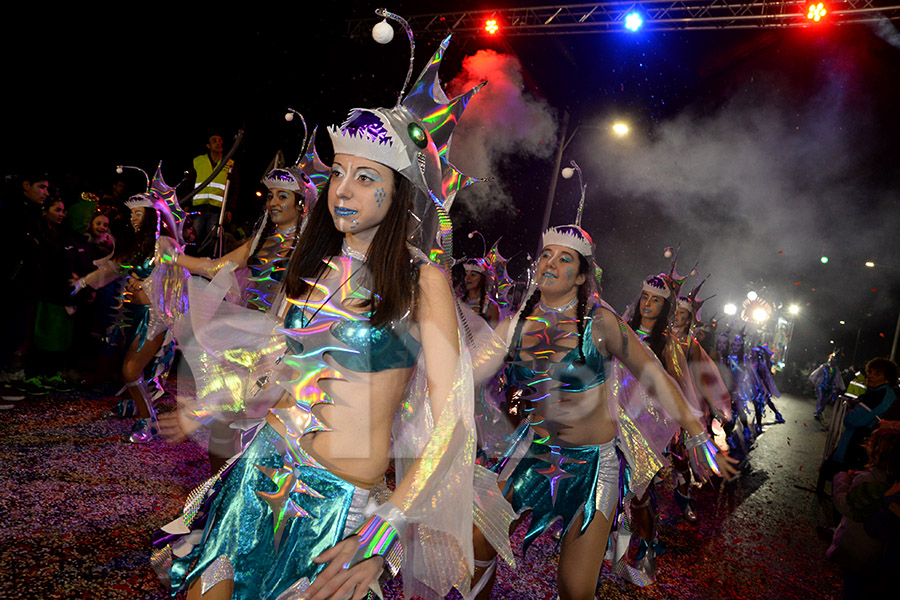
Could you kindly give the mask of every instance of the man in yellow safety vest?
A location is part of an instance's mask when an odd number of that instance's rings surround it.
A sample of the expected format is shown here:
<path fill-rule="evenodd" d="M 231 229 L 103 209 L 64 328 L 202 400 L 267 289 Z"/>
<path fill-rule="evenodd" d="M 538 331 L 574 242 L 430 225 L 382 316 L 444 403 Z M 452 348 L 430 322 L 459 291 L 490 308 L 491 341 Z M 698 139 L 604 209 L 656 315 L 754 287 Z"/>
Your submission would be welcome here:
<path fill-rule="evenodd" d="M 193 226 L 196 236 L 196 246 L 198 254 L 210 254 L 216 245 L 213 240 L 208 238 L 215 230 L 222 204 L 225 200 L 226 184 L 233 163 L 230 159 L 226 165 L 206 187 L 197 191 L 192 200 L 194 211 L 200 214 L 194 215 Z M 223 156 L 223 138 L 218 135 L 211 135 L 206 145 L 208 153 L 196 156 L 193 160 L 193 168 L 196 174 L 195 183 L 195 188 L 202 184 L 212 173 L 217 167 Z"/>

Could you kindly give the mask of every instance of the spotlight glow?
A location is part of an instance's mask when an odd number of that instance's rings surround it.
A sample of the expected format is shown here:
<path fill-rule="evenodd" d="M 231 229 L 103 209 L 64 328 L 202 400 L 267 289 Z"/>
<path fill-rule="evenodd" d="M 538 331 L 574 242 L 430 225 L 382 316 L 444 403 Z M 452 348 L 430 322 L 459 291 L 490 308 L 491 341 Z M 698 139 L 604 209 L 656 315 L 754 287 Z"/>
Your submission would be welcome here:
<path fill-rule="evenodd" d="M 752 316 L 754 320 L 760 323 L 767 321 L 769 316 L 767 311 L 762 308 L 757 308 L 753 311 Z"/>
<path fill-rule="evenodd" d="M 753 301 L 757 299 L 758 295 L 755 291 L 752 290 L 748 292 L 746 296 L 748 300 Z"/>
<path fill-rule="evenodd" d="M 795 315 L 799 314 L 801 308 L 797 305 L 790 305 L 789 310 L 790 314 Z"/>
<path fill-rule="evenodd" d="M 491 35 L 495 35 L 499 30 L 499 25 L 497 19 L 490 19 L 485 22 L 484 30 Z"/>
<path fill-rule="evenodd" d="M 612 127 L 613 132 L 619 137 L 623 137 L 629 133 L 630 129 L 626 123 L 622 122 L 616 122 Z"/>
<path fill-rule="evenodd" d="M 809 4 L 807 18 L 816 22 L 818 22 L 827 14 L 827 10 L 822 2 L 815 4 Z"/>
<path fill-rule="evenodd" d="M 820 260 L 822 264 L 826 264 L 829 262 L 829 258 L 826 256 L 822 256 L 820 259 Z"/>
<path fill-rule="evenodd" d="M 737 307 L 735 304 L 729 303 L 730 304 L 726 304 L 723 308 L 724 313 L 728 315 L 733 315 L 737 313 Z"/>
<path fill-rule="evenodd" d="M 634 33 L 636 31 L 642 26 L 643 22 L 641 15 L 637 12 L 631 12 L 626 16 L 625 21 L 625 27 Z"/>
<path fill-rule="evenodd" d="M 867 261 L 865 264 L 865 266 L 869 268 L 873 268 L 875 267 L 875 263 L 871 261 Z"/>

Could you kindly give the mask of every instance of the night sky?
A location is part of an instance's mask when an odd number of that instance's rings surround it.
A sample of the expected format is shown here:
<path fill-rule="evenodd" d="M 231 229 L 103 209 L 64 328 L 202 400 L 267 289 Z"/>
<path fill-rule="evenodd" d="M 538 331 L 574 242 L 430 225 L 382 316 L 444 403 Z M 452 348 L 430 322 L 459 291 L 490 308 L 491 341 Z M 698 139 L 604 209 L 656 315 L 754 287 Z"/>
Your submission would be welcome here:
<path fill-rule="evenodd" d="M 458 254 L 480 255 L 481 243 L 465 235 L 476 228 L 492 242 L 502 234 L 501 250 L 520 271 L 537 242 L 563 111 L 569 112 L 569 134 L 579 127 L 562 160 L 578 160 L 589 184 L 583 225 L 595 237 L 606 299 L 621 312 L 639 290 L 641 278 L 668 267 L 663 248 L 680 244 L 684 272 L 698 261 L 700 274 L 712 273 L 703 295 L 718 294 L 704 309 L 708 318 L 727 301 L 739 302 L 750 288 L 766 291 L 775 304 L 800 304 L 791 359 L 821 362 L 835 341 L 849 365 L 859 331 L 858 361 L 889 353 L 900 304 L 900 257 L 898 251 L 900 176 L 900 32 L 889 22 L 881 28 L 863 25 L 751 31 L 647 32 L 576 36 L 454 39 L 443 63 L 442 80 L 464 82 L 464 59 L 489 48 L 510 77 L 505 88 L 526 109 L 518 123 L 501 123 L 473 101 L 466 135 L 453 143 L 488 150 L 489 162 L 470 165 L 471 151 L 450 157 L 475 175 L 494 177 L 494 184 L 461 193 L 453 210 Z M 261 207 L 254 185 L 279 147 L 292 161 L 299 150 L 299 127 L 282 119 L 288 105 L 321 126 L 340 122 L 350 108 L 393 105 L 407 69 L 408 49 L 401 33 L 388 46 L 347 38 L 347 18 L 368 15 L 381 3 L 353 2 L 351 8 L 282 8 L 207 16 L 181 11 L 43 15 L 5 23 L 1 43 L 6 77 L 1 165 L 4 174 L 15 174 L 30 165 L 44 165 L 65 194 L 108 187 L 116 164 L 135 164 L 150 170 L 162 159 L 167 180 L 174 184 L 213 131 L 229 142 L 242 127 L 246 138 L 236 158 L 241 181 L 237 212 L 253 220 Z M 527 3 L 404 2 L 386 6 L 404 15 Z M 551 224 L 572 222 L 579 193 L 575 180 L 559 180 Z M 417 73 L 436 46 L 437 37 L 417 36 Z M 613 119 L 628 120 L 633 133 L 625 140 L 612 139 L 607 130 Z M 327 136 L 320 135 L 319 149 L 326 159 L 331 150 Z"/>

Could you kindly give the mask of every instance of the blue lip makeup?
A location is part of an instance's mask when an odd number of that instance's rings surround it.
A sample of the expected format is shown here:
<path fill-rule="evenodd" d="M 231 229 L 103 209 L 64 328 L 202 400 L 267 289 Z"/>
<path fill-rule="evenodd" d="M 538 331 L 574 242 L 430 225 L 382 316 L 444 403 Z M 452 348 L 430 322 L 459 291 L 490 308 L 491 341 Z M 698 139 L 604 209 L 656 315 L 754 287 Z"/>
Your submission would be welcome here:
<path fill-rule="evenodd" d="M 342 207 L 335 207 L 334 210 L 335 215 L 340 216 L 348 216 L 355 215 L 358 211 Z"/>

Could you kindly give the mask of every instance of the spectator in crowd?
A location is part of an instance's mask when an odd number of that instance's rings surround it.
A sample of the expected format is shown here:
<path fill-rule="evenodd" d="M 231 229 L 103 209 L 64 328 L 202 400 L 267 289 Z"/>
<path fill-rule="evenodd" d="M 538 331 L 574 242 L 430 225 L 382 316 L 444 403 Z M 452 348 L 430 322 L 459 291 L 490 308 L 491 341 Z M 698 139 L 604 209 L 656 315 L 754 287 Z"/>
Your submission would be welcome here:
<path fill-rule="evenodd" d="M 39 287 L 38 229 L 42 216 L 42 207 L 50 196 L 50 186 L 48 174 L 36 170 L 18 179 L 13 196 L 3 205 L 2 222 L 10 225 L 4 235 L 0 237 L 0 252 L 4 258 L 0 267 L 0 280 L 3 284 L 2 303 L 3 335 L 0 344 L 0 367 L 4 372 L 2 377 L 4 381 L 18 381 L 24 378 L 24 356 L 27 350 Z"/>
<path fill-rule="evenodd" d="M 866 364 L 867 391 L 857 399 L 845 414 L 843 423 L 844 430 L 832 455 L 821 467 L 817 483 L 817 492 L 822 493 L 826 481 L 834 477 L 835 473 L 850 469 L 859 469 L 865 464 L 866 456 L 863 448 L 866 440 L 880 420 L 896 402 L 897 394 L 898 366 L 893 362 L 884 358 L 874 358 Z"/>
<path fill-rule="evenodd" d="M 36 306 L 34 322 L 33 345 L 26 358 L 26 378 L 24 382 L 25 390 L 32 395 L 39 395 L 52 390 L 70 390 L 72 385 L 61 376 L 67 367 L 68 354 L 73 342 L 76 306 L 76 300 L 71 296 L 68 281 L 74 276 L 86 273 L 90 268 L 90 261 L 85 242 L 74 235 L 64 224 L 67 214 L 66 208 L 62 200 L 51 197 L 45 202 L 37 231 L 38 285 L 38 300 Z"/>
<path fill-rule="evenodd" d="M 845 571 L 843 598 L 847 599 L 889 597 L 888 591 L 894 587 L 893 569 L 897 564 L 888 563 L 886 549 L 891 542 L 896 549 L 896 540 L 888 541 L 880 538 L 878 530 L 868 521 L 879 520 L 884 502 L 900 479 L 900 422 L 884 420 L 872 434 L 865 446 L 868 457 L 865 470 L 838 473 L 835 477 L 833 499 L 835 509 L 843 516 L 827 553 L 828 558 L 843 567 Z"/>

